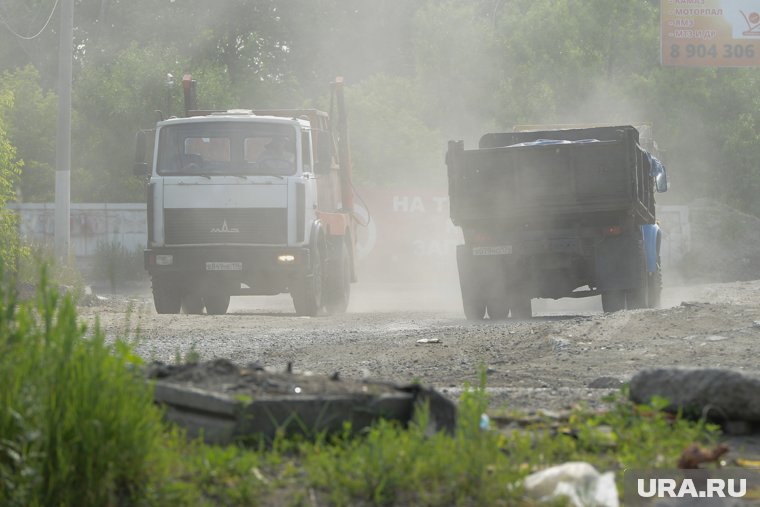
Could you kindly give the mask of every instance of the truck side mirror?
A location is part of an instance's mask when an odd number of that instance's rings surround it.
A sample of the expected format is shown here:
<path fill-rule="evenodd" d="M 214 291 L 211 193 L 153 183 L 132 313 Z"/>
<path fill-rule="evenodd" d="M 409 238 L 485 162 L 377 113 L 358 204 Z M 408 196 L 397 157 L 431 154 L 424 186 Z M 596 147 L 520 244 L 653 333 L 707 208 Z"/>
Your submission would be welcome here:
<path fill-rule="evenodd" d="M 142 130 L 137 132 L 135 139 L 135 161 L 133 167 L 133 174 L 137 176 L 146 176 L 151 172 L 146 158 L 147 138 L 147 132 Z"/>
<path fill-rule="evenodd" d="M 320 131 L 317 137 L 317 160 L 314 166 L 315 174 L 322 175 L 329 174 L 332 168 L 332 158 L 333 148 L 332 139 L 329 132 L 324 131 Z"/>
<path fill-rule="evenodd" d="M 660 161 L 653 157 L 653 169 L 655 180 L 655 186 L 658 193 L 666 192 L 668 188 L 667 175 L 664 167 Z"/>

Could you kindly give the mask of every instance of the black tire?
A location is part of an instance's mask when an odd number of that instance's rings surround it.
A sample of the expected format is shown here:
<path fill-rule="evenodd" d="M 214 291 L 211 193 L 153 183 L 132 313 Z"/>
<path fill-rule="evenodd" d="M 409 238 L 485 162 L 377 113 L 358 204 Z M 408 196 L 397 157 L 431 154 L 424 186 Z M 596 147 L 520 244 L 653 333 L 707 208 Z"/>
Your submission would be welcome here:
<path fill-rule="evenodd" d="M 176 314 L 180 312 L 182 298 L 178 287 L 169 280 L 154 277 L 152 280 L 152 289 L 155 309 L 158 314 Z"/>
<path fill-rule="evenodd" d="M 658 256 L 656 271 L 648 274 L 648 283 L 647 287 L 648 295 L 648 308 L 659 308 L 661 303 L 662 281 L 662 275 L 659 256 Z"/>
<path fill-rule="evenodd" d="M 490 298 L 487 303 L 487 309 L 488 315 L 491 320 L 504 320 L 508 317 L 509 311 L 509 306 L 505 298 Z"/>
<path fill-rule="evenodd" d="M 603 311 L 609 313 L 619 311 L 625 309 L 626 299 L 625 291 L 621 290 L 616 290 L 614 291 L 609 291 L 603 292 L 601 296 Z"/>
<path fill-rule="evenodd" d="M 351 282 L 351 259 L 348 247 L 344 241 L 341 241 L 340 245 L 335 247 L 336 252 L 330 264 L 328 273 L 326 273 L 325 290 L 325 306 L 327 314 L 342 314 L 346 312 L 350 300 Z"/>
<path fill-rule="evenodd" d="M 204 309 L 204 303 L 202 298 L 200 294 L 195 291 L 189 291 L 182 296 L 181 303 L 183 313 L 187 314 L 191 314 L 195 315 L 202 314 Z"/>
<path fill-rule="evenodd" d="M 643 243 L 641 243 L 639 247 L 638 266 L 639 282 L 639 286 L 633 289 L 626 291 L 626 305 L 627 309 L 639 309 L 648 307 L 648 274 L 646 254 L 644 250 Z"/>
<path fill-rule="evenodd" d="M 323 262 L 324 254 L 324 242 L 320 241 L 317 245 L 311 252 L 311 272 L 303 278 L 294 282 L 294 286 L 291 290 L 291 294 L 297 316 L 317 316 L 322 312 L 324 303 L 324 266 Z"/>
<path fill-rule="evenodd" d="M 532 318 L 532 302 L 531 298 L 523 297 L 522 297 L 512 299 L 511 308 L 512 318 L 517 319 L 528 319 Z"/>
<path fill-rule="evenodd" d="M 486 314 L 487 307 L 485 298 L 479 295 L 470 295 L 463 298 L 463 307 L 466 319 L 469 320 L 483 320 Z"/>
<path fill-rule="evenodd" d="M 507 318 L 509 314 L 510 303 L 507 297 L 507 288 L 504 281 L 504 274 L 500 271 L 495 271 L 492 278 L 483 280 L 484 284 L 487 288 L 487 309 L 488 315 L 491 320 L 503 320 Z"/>
<path fill-rule="evenodd" d="M 230 295 L 222 290 L 220 289 L 214 289 L 203 295 L 203 303 L 205 304 L 206 310 L 209 315 L 225 315 L 228 309 L 230 302 Z"/>
<path fill-rule="evenodd" d="M 484 286 L 482 274 L 480 267 L 472 257 L 469 246 L 463 245 L 457 246 L 457 265 L 459 273 L 460 286 L 464 313 L 467 320 L 480 321 L 484 319 L 487 311 L 487 303 L 489 299 L 489 292 Z"/>

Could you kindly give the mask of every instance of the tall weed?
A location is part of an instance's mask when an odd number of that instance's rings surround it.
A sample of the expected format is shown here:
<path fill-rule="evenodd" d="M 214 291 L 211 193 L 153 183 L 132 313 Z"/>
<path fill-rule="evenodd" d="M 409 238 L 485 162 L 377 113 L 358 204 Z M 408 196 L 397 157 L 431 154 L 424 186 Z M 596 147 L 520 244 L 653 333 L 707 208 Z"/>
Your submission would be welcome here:
<path fill-rule="evenodd" d="M 106 345 L 103 331 L 97 326 L 89 333 L 84 325 L 78 322 L 74 303 L 70 296 L 61 297 L 47 282 L 47 275 L 43 272 L 35 300 L 20 305 L 6 285 L 0 288 L 0 398 L 0 505 L 28 505 L 95 506 L 113 504 L 124 499 L 141 497 L 150 478 L 154 480 L 163 429 L 160 412 L 153 406 L 152 389 L 139 377 L 140 360 L 123 340 L 117 340 L 113 346 Z"/>

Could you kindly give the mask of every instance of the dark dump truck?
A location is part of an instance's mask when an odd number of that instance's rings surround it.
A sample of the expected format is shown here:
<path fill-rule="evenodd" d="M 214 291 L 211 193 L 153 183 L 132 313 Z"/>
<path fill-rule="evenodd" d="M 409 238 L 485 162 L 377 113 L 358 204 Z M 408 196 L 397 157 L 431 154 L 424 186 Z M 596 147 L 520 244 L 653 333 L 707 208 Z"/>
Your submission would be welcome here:
<path fill-rule="evenodd" d="M 464 244 L 457 247 L 457 258 L 464 311 L 468 320 L 495 319 L 532 317 L 531 298 L 587 297 L 601 294 L 604 312 L 659 306 L 662 281 L 660 259 L 661 231 L 656 221 L 655 192 L 667 190 L 666 174 L 661 162 L 641 146 L 638 130 L 631 125 L 485 134 L 480 140 L 478 150 L 465 150 L 463 141 L 449 141 L 447 159 L 451 220 L 463 230 Z"/>

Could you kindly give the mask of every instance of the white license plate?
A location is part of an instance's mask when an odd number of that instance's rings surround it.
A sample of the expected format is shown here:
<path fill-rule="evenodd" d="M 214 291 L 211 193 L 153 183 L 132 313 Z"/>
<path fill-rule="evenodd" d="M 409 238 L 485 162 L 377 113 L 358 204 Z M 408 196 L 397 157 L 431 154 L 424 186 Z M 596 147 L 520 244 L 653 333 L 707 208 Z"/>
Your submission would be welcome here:
<path fill-rule="evenodd" d="M 487 246 L 473 247 L 472 252 L 474 256 L 502 255 L 508 255 L 512 253 L 512 245 L 503 245 L 501 246 Z"/>
<path fill-rule="evenodd" d="M 242 271 L 242 262 L 206 262 L 206 271 Z"/>

